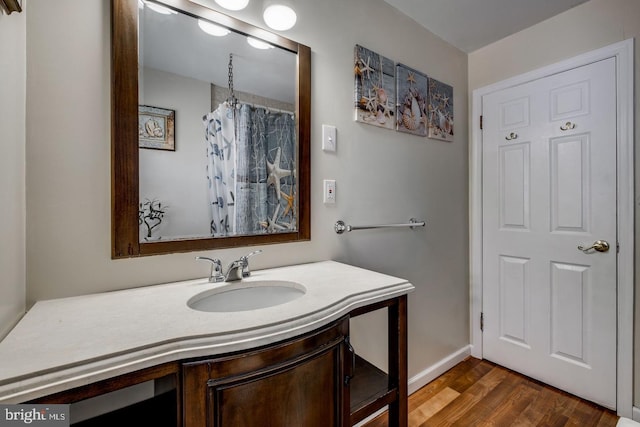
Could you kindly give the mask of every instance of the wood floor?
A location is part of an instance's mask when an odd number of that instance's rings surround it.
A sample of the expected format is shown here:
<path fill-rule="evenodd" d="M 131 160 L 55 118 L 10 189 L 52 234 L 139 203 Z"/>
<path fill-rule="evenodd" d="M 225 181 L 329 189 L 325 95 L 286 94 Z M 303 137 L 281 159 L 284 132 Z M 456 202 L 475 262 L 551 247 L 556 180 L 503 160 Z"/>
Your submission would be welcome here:
<path fill-rule="evenodd" d="M 585 427 L 590 426 L 603 427 L 616 426 L 618 418 L 613 412 L 564 392 L 484 360 L 468 358 L 409 397 L 409 427 L 428 426 L 573 426 Z M 366 427 L 380 427 L 388 425 L 386 413 L 366 424 Z"/>

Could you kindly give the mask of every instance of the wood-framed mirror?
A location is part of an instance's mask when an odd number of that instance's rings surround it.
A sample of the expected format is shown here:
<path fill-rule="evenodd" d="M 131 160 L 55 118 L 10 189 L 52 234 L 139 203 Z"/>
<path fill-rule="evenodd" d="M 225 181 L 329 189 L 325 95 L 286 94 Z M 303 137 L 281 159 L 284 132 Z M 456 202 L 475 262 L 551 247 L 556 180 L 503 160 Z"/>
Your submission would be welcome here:
<path fill-rule="evenodd" d="M 112 0 L 112 255 L 113 259 L 139 256 L 310 240 L 310 129 L 311 53 L 309 47 L 208 8 L 195 1 L 181 0 L 166 0 L 150 2 L 135 0 Z M 141 26 L 154 26 L 153 22 L 139 19 L 140 11 L 148 4 L 159 5 L 186 19 L 214 23 L 229 30 L 234 34 L 266 42 L 275 51 L 293 54 L 291 111 L 263 105 L 265 99 L 272 100 L 259 94 L 257 103 L 241 101 L 231 109 L 234 115 L 248 105 L 250 111 L 291 120 L 292 145 L 287 148 L 267 144 L 264 156 L 257 160 L 262 172 L 253 178 L 247 193 L 268 192 L 262 197 L 270 206 L 271 211 L 259 209 L 263 218 L 252 217 L 253 230 L 235 232 L 226 222 L 222 228 L 213 218 L 209 224 L 197 224 L 205 232 L 180 231 L 152 238 L 154 207 L 156 216 L 169 215 L 182 210 L 188 212 L 183 218 L 173 217 L 164 223 L 193 223 L 194 209 L 173 205 L 172 196 L 146 194 L 145 181 L 156 182 L 155 174 L 149 179 L 149 157 L 174 157 L 189 144 L 201 144 L 195 150 L 205 157 L 218 150 L 210 140 L 212 131 L 204 124 L 206 115 L 215 109 L 214 93 L 224 85 L 203 80 L 211 84 L 209 109 L 200 113 L 188 113 L 180 106 L 173 105 L 175 98 L 158 98 L 142 92 L 147 90 L 154 78 L 143 71 L 151 61 L 139 53 L 145 49 L 151 52 L 159 51 L 150 44 L 142 44 Z M 202 184 L 191 184 L 180 192 L 196 191 L 200 194 L 218 176 L 207 172 L 215 168 L 205 159 L 203 164 L 187 167 L 201 174 Z M 154 137 L 166 140 L 168 135 L 175 138 L 173 150 L 147 150 L 142 137 L 153 141 Z M 227 90 L 232 87 L 232 60 L 216 61 L 209 68 L 221 69 L 229 79 Z M 165 164 L 161 174 L 178 178 L 188 175 L 184 168 L 178 172 Z M 210 194 L 205 209 L 209 211 L 220 197 Z M 149 106 L 147 99 L 165 99 L 164 104 Z M 294 163 L 284 163 L 285 152 L 293 152 Z M 241 68 L 246 54 L 239 53 L 237 62 Z M 168 32 L 171 25 L 161 21 L 162 32 Z M 184 136 L 185 128 L 202 137 Z M 189 115 L 192 124 L 178 122 Z M 141 179 L 141 159 L 147 169 Z M 153 70 L 157 74 L 171 74 L 166 70 Z M 269 83 L 262 86 L 274 88 L 278 83 Z M 256 141 L 264 139 L 252 131 Z M 171 50 L 166 43 L 160 51 Z M 195 90 L 200 95 L 208 90 Z M 248 67 L 267 69 L 261 65 Z M 256 81 L 248 76 L 244 81 Z M 177 62 L 189 63 L 188 58 Z M 170 35 L 168 41 L 178 38 Z M 232 202 L 237 197 L 230 194 Z M 164 189 L 168 185 L 156 185 Z"/>

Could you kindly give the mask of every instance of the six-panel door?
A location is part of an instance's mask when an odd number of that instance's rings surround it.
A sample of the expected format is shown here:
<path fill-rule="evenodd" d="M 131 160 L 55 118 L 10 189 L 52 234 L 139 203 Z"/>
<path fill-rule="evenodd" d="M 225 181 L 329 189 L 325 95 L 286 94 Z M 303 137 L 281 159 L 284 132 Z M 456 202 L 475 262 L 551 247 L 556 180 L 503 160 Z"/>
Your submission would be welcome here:
<path fill-rule="evenodd" d="M 616 136 L 615 59 L 611 58 L 487 95 L 483 97 L 483 306 L 484 318 L 483 357 L 610 408 L 616 406 Z M 608 241 L 610 250 L 602 252 L 590 247 L 599 240 Z"/>

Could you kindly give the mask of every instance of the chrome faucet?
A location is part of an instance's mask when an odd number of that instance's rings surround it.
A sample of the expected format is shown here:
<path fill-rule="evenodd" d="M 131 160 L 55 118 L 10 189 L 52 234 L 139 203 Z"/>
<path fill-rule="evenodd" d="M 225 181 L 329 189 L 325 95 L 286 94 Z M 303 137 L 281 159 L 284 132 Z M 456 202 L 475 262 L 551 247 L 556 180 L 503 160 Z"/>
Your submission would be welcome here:
<path fill-rule="evenodd" d="M 242 277 L 245 278 L 250 276 L 251 274 L 248 261 L 248 258 L 255 255 L 262 253 L 262 250 L 256 250 L 246 255 L 241 257 L 239 260 L 242 264 Z"/>
<path fill-rule="evenodd" d="M 195 259 L 198 260 L 203 260 L 207 261 L 211 263 L 211 267 L 209 281 L 211 283 L 216 283 L 225 281 L 225 277 L 222 272 L 222 262 L 218 259 L 214 259 L 200 256 L 196 256 Z"/>
<path fill-rule="evenodd" d="M 227 269 L 227 273 L 223 274 L 222 264 L 220 260 L 206 257 L 196 257 L 197 260 L 205 260 L 212 263 L 209 282 L 213 283 L 224 282 L 237 281 L 250 276 L 251 272 L 249 267 L 248 258 L 255 255 L 262 253 L 262 250 L 256 250 L 230 263 Z"/>
<path fill-rule="evenodd" d="M 242 280 L 243 276 L 243 265 L 241 260 L 236 260 L 231 262 L 227 270 L 224 280 L 226 282 Z"/>
<path fill-rule="evenodd" d="M 248 261 L 249 257 L 262 253 L 262 250 L 256 250 L 232 262 L 229 266 L 224 280 L 227 281 L 236 281 L 250 276 L 251 274 Z"/>

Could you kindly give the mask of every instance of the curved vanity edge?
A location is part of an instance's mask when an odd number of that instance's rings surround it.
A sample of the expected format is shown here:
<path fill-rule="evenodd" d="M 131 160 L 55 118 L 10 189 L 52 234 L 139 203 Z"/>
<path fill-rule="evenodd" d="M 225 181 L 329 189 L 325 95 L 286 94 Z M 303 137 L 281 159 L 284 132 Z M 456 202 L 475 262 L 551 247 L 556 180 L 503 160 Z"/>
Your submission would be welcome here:
<path fill-rule="evenodd" d="M 216 334 L 208 336 L 191 337 L 165 342 L 115 355 L 107 355 L 103 358 L 43 372 L 17 378 L 13 381 L 9 378 L 0 382 L 0 403 L 19 403 L 122 375 L 170 362 L 234 352 L 264 346 L 299 336 L 317 329 L 359 308 L 408 294 L 415 289 L 412 284 L 399 278 L 395 284 L 376 288 L 350 295 L 334 303 L 307 314 L 257 328 L 234 332 L 229 334 Z"/>

